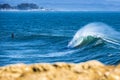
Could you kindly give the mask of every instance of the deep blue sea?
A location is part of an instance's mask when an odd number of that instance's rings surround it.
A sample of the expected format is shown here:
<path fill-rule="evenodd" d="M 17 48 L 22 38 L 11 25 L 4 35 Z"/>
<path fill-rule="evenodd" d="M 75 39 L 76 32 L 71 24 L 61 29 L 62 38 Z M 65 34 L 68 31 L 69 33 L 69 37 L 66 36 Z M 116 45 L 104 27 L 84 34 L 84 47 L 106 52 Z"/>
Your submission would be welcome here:
<path fill-rule="evenodd" d="M 120 12 L 69 12 L 63 12 L 65 11 L 57 12 L 53 12 L 25 11 L 1 11 L 0 14 L 0 66 L 8 65 L 9 64 L 24 63 L 28 64 L 37 63 L 49 63 L 60 62 L 77 63 L 86 61 L 91 60 L 98 60 L 106 64 L 112 65 L 111 64 L 115 65 L 120 63 Z"/>

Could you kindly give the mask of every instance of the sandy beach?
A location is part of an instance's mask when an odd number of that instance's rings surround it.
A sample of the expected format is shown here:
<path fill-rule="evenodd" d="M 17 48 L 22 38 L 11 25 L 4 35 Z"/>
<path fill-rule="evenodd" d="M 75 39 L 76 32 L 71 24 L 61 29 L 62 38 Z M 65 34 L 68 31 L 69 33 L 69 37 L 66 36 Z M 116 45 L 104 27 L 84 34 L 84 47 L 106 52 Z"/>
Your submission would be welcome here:
<path fill-rule="evenodd" d="M 28 65 L 24 64 L 7 65 L 7 66 L 0 67 L 0 80 L 120 80 L 120 65 L 115 66 L 105 65 L 98 61 L 92 60 L 94 61 L 90 61 L 77 64 L 71 63 L 57 63 L 51 64 L 47 63 L 33 64 Z"/>

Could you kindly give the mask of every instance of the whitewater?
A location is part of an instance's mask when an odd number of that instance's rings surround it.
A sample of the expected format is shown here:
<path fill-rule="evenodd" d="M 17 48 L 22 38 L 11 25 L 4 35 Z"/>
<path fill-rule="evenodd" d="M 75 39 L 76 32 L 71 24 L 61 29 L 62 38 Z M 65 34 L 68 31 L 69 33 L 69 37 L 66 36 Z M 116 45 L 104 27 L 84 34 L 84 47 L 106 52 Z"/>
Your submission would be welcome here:
<path fill-rule="evenodd" d="M 105 42 L 104 41 L 119 45 L 120 45 L 120 36 L 119 38 L 120 34 L 120 33 L 116 31 L 106 24 L 105 24 L 101 22 L 96 22 L 88 24 L 82 28 L 78 31 L 77 32 L 74 37 L 70 42 L 68 45 L 68 47 L 71 47 L 84 46 L 93 42 L 94 42 L 94 45 L 101 43 Z"/>

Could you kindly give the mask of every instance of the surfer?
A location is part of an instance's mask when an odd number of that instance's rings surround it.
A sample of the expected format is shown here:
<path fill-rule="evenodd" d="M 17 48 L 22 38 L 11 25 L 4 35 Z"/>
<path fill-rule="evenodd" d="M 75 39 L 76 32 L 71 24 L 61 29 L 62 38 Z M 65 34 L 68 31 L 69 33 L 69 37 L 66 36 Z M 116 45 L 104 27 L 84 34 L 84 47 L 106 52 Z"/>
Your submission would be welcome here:
<path fill-rule="evenodd" d="M 11 36 L 11 38 L 14 38 L 14 33 L 12 33 Z"/>

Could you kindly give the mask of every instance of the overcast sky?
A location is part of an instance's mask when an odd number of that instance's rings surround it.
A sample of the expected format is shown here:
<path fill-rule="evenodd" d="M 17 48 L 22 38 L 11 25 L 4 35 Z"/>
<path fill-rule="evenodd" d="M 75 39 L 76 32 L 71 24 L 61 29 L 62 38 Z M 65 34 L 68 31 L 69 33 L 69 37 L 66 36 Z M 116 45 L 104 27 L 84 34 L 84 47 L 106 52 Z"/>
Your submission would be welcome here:
<path fill-rule="evenodd" d="M 12 5 L 15 5 L 21 3 L 35 3 L 40 6 L 46 7 L 47 8 L 51 8 L 61 10 L 74 10 L 89 11 L 120 11 L 120 0 L 0 0 L 0 3 L 8 3 Z"/>

